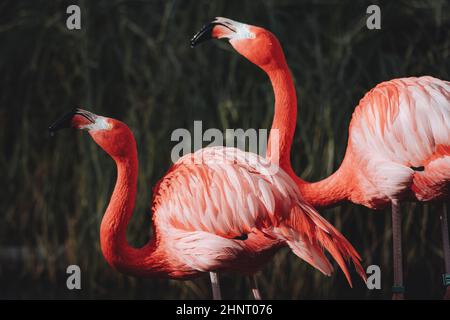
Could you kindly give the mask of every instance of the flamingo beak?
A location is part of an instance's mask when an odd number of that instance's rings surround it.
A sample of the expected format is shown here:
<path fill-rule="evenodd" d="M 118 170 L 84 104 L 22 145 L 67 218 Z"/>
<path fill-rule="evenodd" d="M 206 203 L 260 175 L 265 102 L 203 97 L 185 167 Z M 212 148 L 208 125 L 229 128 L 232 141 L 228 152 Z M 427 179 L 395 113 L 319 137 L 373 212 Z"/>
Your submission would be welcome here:
<path fill-rule="evenodd" d="M 213 23 L 210 23 L 205 25 L 194 35 L 190 41 L 190 45 L 192 49 L 193 48 L 200 43 L 208 40 L 212 39 L 212 31 L 213 27 L 217 24 Z"/>
<path fill-rule="evenodd" d="M 61 129 L 73 127 L 73 118 L 77 115 L 81 116 L 91 123 L 95 123 L 95 121 L 96 115 L 88 111 L 81 109 L 75 109 L 75 110 L 68 112 L 55 121 L 54 123 L 50 125 L 48 129 L 51 136 L 53 136 L 55 132 Z"/>
<path fill-rule="evenodd" d="M 229 23 L 226 23 L 222 22 L 221 18 L 216 18 L 215 20 L 205 25 L 194 35 L 190 41 L 191 48 L 193 48 L 200 43 L 201 43 L 208 40 L 218 38 L 217 36 L 213 35 L 213 31 L 215 26 L 220 26 L 225 28 L 234 33 L 236 32 Z M 227 36 L 223 36 L 219 38 L 226 37 Z"/>

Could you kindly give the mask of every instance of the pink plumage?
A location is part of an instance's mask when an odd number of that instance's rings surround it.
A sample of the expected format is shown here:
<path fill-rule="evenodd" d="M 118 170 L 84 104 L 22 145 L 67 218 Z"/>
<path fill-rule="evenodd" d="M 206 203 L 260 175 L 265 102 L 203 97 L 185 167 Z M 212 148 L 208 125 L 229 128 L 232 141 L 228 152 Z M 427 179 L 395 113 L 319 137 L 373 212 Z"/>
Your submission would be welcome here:
<path fill-rule="evenodd" d="M 356 108 L 350 125 L 348 145 L 344 159 L 338 170 L 326 179 L 312 183 L 306 182 L 296 175 L 291 166 L 290 154 L 297 119 L 297 99 L 294 83 L 281 46 L 277 38 L 269 31 L 263 28 L 234 21 L 230 19 L 218 17 L 193 37 L 192 46 L 209 38 L 227 39 L 236 51 L 263 70 L 271 80 L 275 97 L 275 112 L 269 139 L 268 158 L 284 169 L 297 184 L 304 199 L 316 208 L 328 207 L 347 201 L 364 205 L 370 208 L 379 209 L 391 205 L 392 211 L 394 278 L 394 298 L 403 298 L 401 234 L 401 216 L 399 204 L 401 200 L 436 201 L 449 200 L 450 160 L 450 83 L 429 76 L 405 78 L 383 82 L 367 93 Z M 450 298 L 450 249 L 448 234 L 447 216 L 445 208 L 440 217 L 446 270 L 444 275 L 446 290 L 446 297 Z M 270 148 L 271 144 L 279 147 Z"/>
<path fill-rule="evenodd" d="M 131 248 L 126 239 L 126 229 L 134 208 L 138 170 L 136 142 L 130 129 L 123 123 L 117 120 L 100 116 L 84 110 L 79 109 L 65 115 L 50 127 L 51 132 L 68 126 L 87 130 L 97 144 L 113 158 L 117 166 L 117 181 L 100 227 L 100 242 L 103 255 L 110 265 L 121 272 L 141 277 L 163 277 L 177 279 L 187 279 L 209 272 L 232 270 L 252 274 L 281 246 L 288 244 L 295 254 L 326 274 L 331 274 L 333 268 L 324 253 L 324 249 L 330 252 L 345 274 L 351 284 L 346 262 L 353 262 L 358 273 L 365 279 L 365 274 L 360 264 L 360 257 L 348 241 L 310 206 L 302 200 L 296 184 L 282 169 L 257 155 L 232 148 L 215 147 L 202 149 L 193 154 L 186 155 L 177 161 L 155 187 L 152 207 L 154 233 L 148 244 L 140 248 Z"/>
<path fill-rule="evenodd" d="M 426 77 L 396 79 L 379 84 L 362 98 L 354 113 L 350 124 L 348 148 L 342 166 L 347 169 L 349 198 L 353 202 L 360 203 L 372 208 L 381 208 L 389 204 L 392 198 L 412 198 L 420 201 L 441 200 L 448 197 L 448 186 L 450 179 L 450 83 L 432 77 Z"/>
<path fill-rule="evenodd" d="M 161 243 L 175 266 L 173 276 L 177 277 L 180 270 L 185 269 L 187 273 L 199 271 L 222 270 L 237 270 L 247 273 L 254 273 L 261 265 L 260 259 L 265 259 L 261 252 L 287 243 L 297 255 L 324 273 L 330 275 L 333 269 L 323 252 L 323 247 L 329 251 L 339 264 L 350 282 L 349 274 L 344 260 L 352 259 L 363 278 L 365 274 L 359 263 L 359 256 L 345 238 L 310 206 L 301 199 L 296 184 L 284 171 L 257 155 L 232 148 L 214 147 L 203 149 L 183 157 L 174 165 L 156 187 L 153 204 L 155 229 L 161 238 Z M 243 241 L 235 239 L 247 234 L 249 239 Z M 243 262 L 248 262 L 252 257 L 255 261 L 249 264 Z"/>

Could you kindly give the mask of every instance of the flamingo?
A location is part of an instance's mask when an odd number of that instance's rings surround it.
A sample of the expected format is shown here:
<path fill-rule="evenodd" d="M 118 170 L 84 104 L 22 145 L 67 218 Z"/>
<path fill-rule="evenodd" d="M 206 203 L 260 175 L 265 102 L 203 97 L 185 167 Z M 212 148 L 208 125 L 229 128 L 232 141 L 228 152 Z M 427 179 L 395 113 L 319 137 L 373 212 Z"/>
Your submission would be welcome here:
<path fill-rule="evenodd" d="M 402 262 L 400 201 L 409 200 L 424 202 L 433 201 L 449 201 L 450 191 L 450 82 L 427 76 L 395 79 L 378 84 L 363 97 L 354 111 L 350 125 L 348 143 L 344 159 L 339 169 L 330 176 L 320 181 L 312 183 L 303 180 L 295 174 L 291 166 L 290 153 L 296 124 L 297 100 L 294 83 L 281 46 L 277 38 L 269 31 L 263 28 L 238 22 L 225 18 L 219 17 L 202 28 L 191 40 L 192 47 L 208 39 L 226 39 L 237 52 L 259 67 L 268 75 L 273 87 L 275 98 L 275 109 L 267 156 L 271 161 L 279 164 L 297 184 L 305 201 L 317 208 L 331 207 L 347 201 L 374 209 L 382 209 L 390 205 L 392 213 L 393 251 L 394 272 L 393 299 L 404 299 Z M 445 265 L 444 284 L 446 288 L 445 298 L 450 298 L 450 248 L 449 244 L 447 215 L 445 205 L 440 217 Z M 273 129 L 277 130 L 279 147 L 272 155 L 270 144 L 274 141 Z"/>
<path fill-rule="evenodd" d="M 365 277 L 358 253 L 341 233 L 300 198 L 295 182 L 281 169 L 260 156 L 233 148 L 217 147 L 205 148 L 180 158 L 157 184 L 153 190 L 152 213 L 153 237 L 141 248 L 130 247 L 126 239 L 126 229 L 133 212 L 135 202 L 138 170 L 136 142 L 130 129 L 123 122 L 80 109 L 64 114 L 48 128 L 51 134 L 60 129 L 70 127 L 87 131 L 95 142 L 114 159 L 117 169 L 117 180 L 109 203 L 101 223 L 100 232 L 101 251 L 109 265 L 120 272 L 139 277 L 157 277 L 177 279 L 191 279 L 206 272 L 235 271 L 252 274 L 281 246 L 287 244 L 296 255 L 327 275 L 332 274 L 333 268 L 324 253 L 324 247 L 337 262 L 351 286 L 351 280 L 345 261 L 352 261 L 360 276 Z M 212 276 L 214 298 L 221 298 L 217 279 Z"/>

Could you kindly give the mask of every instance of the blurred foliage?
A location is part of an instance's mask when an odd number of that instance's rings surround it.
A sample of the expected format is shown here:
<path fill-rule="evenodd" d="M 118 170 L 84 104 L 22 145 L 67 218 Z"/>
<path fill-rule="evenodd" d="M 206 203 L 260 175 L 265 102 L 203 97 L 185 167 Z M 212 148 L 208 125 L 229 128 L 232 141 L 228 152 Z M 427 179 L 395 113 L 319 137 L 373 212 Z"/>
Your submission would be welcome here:
<path fill-rule="evenodd" d="M 256 1 L 137 1 L 113 0 L 83 1 L 3 0 L 0 4 L 0 141 L 1 151 L 0 248 L 20 249 L 25 259 L 8 260 L 8 254 L 0 262 L 0 298 L 210 298 L 208 276 L 184 282 L 153 279 L 137 280 L 112 271 L 102 257 L 99 246 L 99 225 L 115 181 L 115 167 L 111 159 L 82 132 L 65 131 L 50 140 L 46 128 L 56 117 L 75 107 L 82 106 L 96 113 L 121 119 L 131 127 L 138 143 L 140 166 L 136 212 L 129 226 L 128 237 L 132 244 L 138 246 L 146 242 L 149 237 L 151 188 L 170 166 L 171 132 L 178 127 L 192 130 L 194 120 L 203 120 L 203 128 L 269 128 L 273 114 L 273 94 L 269 81 L 263 72 L 237 54 L 224 42 L 210 42 L 191 50 L 188 39 L 204 24 L 217 15 L 268 28 L 279 37 L 295 79 L 299 98 L 299 111 L 292 160 L 298 174 L 312 181 L 328 176 L 340 165 L 346 146 L 348 125 L 354 108 L 364 93 L 381 81 L 401 77 L 426 74 L 450 80 L 450 7 L 448 1 L 403 0 L 399 1 L 278 0 Z M 382 290 L 369 291 L 354 275 L 354 289 L 349 288 L 341 272 L 327 278 L 284 249 L 258 275 L 263 298 L 389 298 L 392 278 L 390 215 L 388 211 L 376 212 L 350 204 L 321 212 L 344 233 L 363 256 L 365 265 L 378 264 L 382 269 Z M 442 294 L 441 277 L 443 266 L 438 213 L 440 205 L 407 204 L 403 206 L 405 280 L 408 298 L 440 298 Z M 233 274 L 222 275 L 223 295 L 228 298 L 250 298 L 251 294 L 245 277 Z M 65 286 L 67 264 L 79 264 L 82 270 L 82 291 L 69 292 Z M 82 31 L 69 31 L 66 27 L 66 7 L 78 3 L 82 9 Z M 382 10 L 382 30 L 366 29 L 366 7 L 378 3 Z"/>

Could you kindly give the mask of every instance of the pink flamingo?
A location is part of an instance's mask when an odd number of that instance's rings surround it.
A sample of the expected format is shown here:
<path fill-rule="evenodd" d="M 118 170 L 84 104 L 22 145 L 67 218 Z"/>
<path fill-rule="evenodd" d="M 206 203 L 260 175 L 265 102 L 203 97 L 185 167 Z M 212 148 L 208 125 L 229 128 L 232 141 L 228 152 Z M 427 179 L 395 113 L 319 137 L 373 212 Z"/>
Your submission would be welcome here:
<path fill-rule="evenodd" d="M 401 218 L 399 204 L 401 200 L 425 201 L 445 201 L 449 199 L 450 175 L 450 83 L 428 76 L 424 77 L 396 79 L 379 84 L 364 96 L 355 110 L 350 124 L 348 146 L 342 163 L 338 170 L 329 177 L 318 182 L 309 183 L 296 176 L 291 166 L 290 153 L 296 124 L 297 100 L 294 84 L 281 46 L 277 38 L 270 32 L 262 28 L 219 17 L 202 29 L 191 41 L 191 47 L 207 39 L 227 39 L 237 52 L 262 69 L 268 76 L 271 81 L 275 96 L 275 110 L 271 133 L 269 139 L 269 145 L 273 142 L 272 130 L 278 130 L 278 154 L 270 154 L 270 145 L 267 157 L 281 166 L 296 182 L 304 199 L 317 208 L 331 207 L 345 201 L 350 201 L 374 209 L 381 209 L 391 205 L 392 213 L 394 273 L 393 299 L 403 299 L 402 251 L 401 246 Z M 445 264 L 444 284 L 446 288 L 446 297 L 450 298 L 450 251 L 446 210 L 445 206 L 440 216 Z"/>
<path fill-rule="evenodd" d="M 114 159 L 117 167 L 117 180 L 112 196 L 101 223 L 100 232 L 101 249 L 105 258 L 110 265 L 120 272 L 140 277 L 164 277 L 176 279 L 189 279 L 206 272 L 212 272 L 214 298 L 221 298 L 215 271 L 238 271 L 251 275 L 281 246 L 287 243 L 296 255 L 328 276 L 334 269 L 324 254 L 324 247 L 338 263 L 351 285 L 351 279 L 344 260 L 351 260 L 362 277 L 366 277 L 360 263 L 360 257 L 348 241 L 329 223 L 301 199 L 295 183 L 283 170 L 255 154 L 243 152 L 238 149 L 218 147 L 202 149 L 179 159 L 156 185 L 153 192 L 152 219 L 154 231 L 152 240 L 141 248 L 131 248 L 126 239 L 126 228 L 134 209 L 138 170 L 136 143 L 131 130 L 123 123 L 117 120 L 97 115 L 85 110 L 78 109 L 66 114 L 49 127 L 51 133 L 66 127 L 87 130 L 95 142 Z"/>

